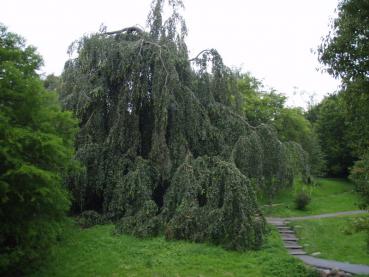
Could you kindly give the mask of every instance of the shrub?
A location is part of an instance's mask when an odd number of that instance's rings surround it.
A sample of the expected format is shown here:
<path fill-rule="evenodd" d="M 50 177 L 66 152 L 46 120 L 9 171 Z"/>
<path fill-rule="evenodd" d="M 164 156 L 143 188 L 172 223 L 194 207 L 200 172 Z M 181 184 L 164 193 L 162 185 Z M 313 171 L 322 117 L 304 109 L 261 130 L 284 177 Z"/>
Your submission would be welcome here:
<path fill-rule="evenodd" d="M 354 165 L 351 169 L 349 178 L 353 181 L 355 185 L 355 189 L 358 193 L 361 199 L 360 207 L 361 209 L 365 209 L 369 207 L 369 150 L 367 153 L 362 156 L 360 160 L 356 161 Z"/>
<path fill-rule="evenodd" d="M 301 210 L 305 210 L 307 205 L 310 203 L 311 199 L 309 195 L 305 192 L 301 192 L 297 194 L 295 198 L 295 204 L 297 209 Z"/>
<path fill-rule="evenodd" d="M 362 209 L 368 209 L 369 205 L 369 151 L 362 156 L 360 160 L 356 161 L 354 165 L 351 169 L 349 178 L 355 183 L 355 189 L 358 193 L 361 199 L 361 203 L 358 205 Z M 355 231 L 366 231 L 368 236 L 367 237 L 367 246 L 369 252 L 369 220 L 366 216 L 366 218 L 360 218 L 355 221 L 354 225 Z"/>
<path fill-rule="evenodd" d="M 84 228 L 88 228 L 96 225 L 103 224 L 106 222 L 106 221 L 103 216 L 98 213 L 95 211 L 91 210 L 87 210 L 87 211 L 82 212 L 78 218 L 77 221 L 80 226 Z"/>

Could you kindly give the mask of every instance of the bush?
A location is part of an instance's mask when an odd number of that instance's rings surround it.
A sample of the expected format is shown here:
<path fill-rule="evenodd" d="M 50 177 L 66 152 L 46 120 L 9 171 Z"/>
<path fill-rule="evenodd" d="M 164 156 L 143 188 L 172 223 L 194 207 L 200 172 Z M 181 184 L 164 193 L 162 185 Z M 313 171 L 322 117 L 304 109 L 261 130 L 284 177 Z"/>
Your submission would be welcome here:
<path fill-rule="evenodd" d="M 78 217 L 77 221 L 80 226 L 84 228 L 88 228 L 96 225 L 103 224 L 106 222 L 106 221 L 103 216 L 102 216 L 98 213 L 95 211 L 91 210 L 87 210 L 87 211 L 82 212 L 80 216 Z"/>
<path fill-rule="evenodd" d="M 358 193 L 361 199 L 361 203 L 358 205 L 362 209 L 368 209 L 369 205 L 369 151 L 367 151 L 361 158 L 360 160 L 356 161 L 354 165 L 351 169 L 349 178 L 353 181 L 355 185 L 355 189 Z M 366 231 L 368 236 L 367 237 L 367 247 L 369 252 L 369 221 L 368 217 L 364 218 L 359 218 L 354 224 L 355 231 Z"/>
<path fill-rule="evenodd" d="M 310 203 L 311 199 L 309 195 L 305 192 L 300 192 L 300 193 L 296 195 L 295 202 L 296 208 L 300 210 L 305 210 L 307 205 Z"/>
<path fill-rule="evenodd" d="M 42 62 L 41 57 L 37 55 L 34 48 L 25 46 L 23 39 L 15 34 L 7 32 L 6 28 L 0 23 L 0 153 L 0 275 L 17 276 L 23 274 L 24 269 L 29 269 L 44 256 L 62 233 L 62 229 L 66 218 L 65 214 L 70 205 L 69 196 L 62 183 L 64 173 L 72 168 L 73 146 L 77 123 L 68 112 L 62 112 L 59 106 L 56 93 L 49 92 L 44 89 L 41 81 L 36 72 Z"/>
<path fill-rule="evenodd" d="M 351 169 L 349 178 L 353 181 L 355 185 L 355 189 L 358 193 L 361 199 L 360 207 L 361 209 L 365 209 L 369 207 L 369 149 L 368 152 L 362 156 L 360 160 L 356 161 L 354 165 Z"/>

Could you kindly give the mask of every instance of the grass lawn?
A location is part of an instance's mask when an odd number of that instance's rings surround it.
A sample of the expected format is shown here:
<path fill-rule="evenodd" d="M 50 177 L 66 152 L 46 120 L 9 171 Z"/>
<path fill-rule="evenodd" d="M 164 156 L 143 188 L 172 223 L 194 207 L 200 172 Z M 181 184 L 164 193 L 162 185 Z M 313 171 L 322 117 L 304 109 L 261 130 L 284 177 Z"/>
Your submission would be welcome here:
<path fill-rule="evenodd" d="M 308 253 L 320 252 L 321 253 L 318 257 L 336 260 L 339 261 L 369 265 L 369 254 L 366 247 L 366 240 L 367 236 L 364 232 L 347 234 L 346 230 L 350 230 L 349 226 L 353 219 L 357 216 L 330 218 L 299 221 L 295 221 L 290 223 L 295 229 L 297 235 L 300 239 L 300 245 L 304 246 L 305 251 Z"/>
<path fill-rule="evenodd" d="M 296 182 L 293 188 L 282 191 L 277 195 L 273 201 L 273 203 L 277 205 L 271 207 L 269 206 L 263 206 L 262 208 L 265 214 L 269 216 L 276 216 L 283 217 L 296 216 L 311 215 L 343 211 L 358 210 L 358 199 L 353 187 L 352 183 L 344 179 L 334 179 L 318 178 L 315 185 L 305 185 L 300 182 Z M 301 191 L 305 191 L 310 194 L 312 200 L 305 211 L 296 210 L 294 201 L 296 192 L 297 193 Z M 266 202 L 262 200 L 262 204 L 266 204 Z"/>
<path fill-rule="evenodd" d="M 130 236 L 122 235 L 117 236 L 112 234 L 113 225 L 104 225 L 82 230 L 75 226 L 71 227 L 60 244 L 55 246 L 52 254 L 44 261 L 44 265 L 32 276 L 148 276 L 250 276 L 254 277 L 263 276 L 284 276 L 316 276 L 316 273 L 305 267 L 301 262 L 289 255 L 283 247 L 279 236 L 274 229 L 261 251 L 251 251 L 243 253 L 225 250 L 216 246 L 178 241 L 167 241 L 162 237 L 150 239 L 138 239 Z"/>

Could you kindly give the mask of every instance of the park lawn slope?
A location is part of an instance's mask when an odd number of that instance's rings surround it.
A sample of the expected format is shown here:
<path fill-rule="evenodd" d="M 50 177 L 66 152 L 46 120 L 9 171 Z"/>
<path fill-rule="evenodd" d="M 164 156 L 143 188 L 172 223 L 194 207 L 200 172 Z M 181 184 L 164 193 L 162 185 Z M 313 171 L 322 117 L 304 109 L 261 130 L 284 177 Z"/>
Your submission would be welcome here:
<path fill-rule="evenodd" d="M 294 187 L 292 188 L 281 191 L 273 200 L 273 206 L 267 206 L 265 200 L 261 200 L 264 213 L 268 216 L 286 217 L 312 215 L 345 211 L 358 210 L 358 197 L 354 190 L 354 184 L 344 179 L 338 179 L 318 178 L 314 184 L 309 185 L 305 185 L 300 181 L 295 182 Z M 296 210 L 294 201 L 296 193 L 304 191 L 311 196 L 311 202 L 304 211 Z"/>
<path fill-rule="evenodd" d="M 322 253 L 317 257 L 352 263 L 369 265 L 369 255 L 366 242 L 367 236 L 364 232 L 356 233 L 352 231 L 352 222 L 358 215 L 354 216 L 350 216 L 309 220 L 299 221 L 294 221 L 290 223 L 294 228 L 302 246 L 303 246 L 305 251 L 310 254 L 316 252 Z"/>
<path fill-rule="evenodd" d="M 262 276 L 315 276 L 316 273 L 309 269 L 299 261 L 288 254 L 284 248 L 277 232 L 273 230 L 269 236 L 267 241 L 261 250 L 244 252 L 227 251 L 219 247 L 204 244 L 181 241 L 167 241 L 162 237 L 147 239 L 139 239 L 125 235 L 113 235 L 113 225 L 103 225 L 93 227 L 89 229 L 81 229 L 75 226 L 70 227 L 63 240 L 55 247 L 52 255 L 45 261 L 43 266 L 31 276 L 148 276 L 251 276 L 255 277 Z"/>

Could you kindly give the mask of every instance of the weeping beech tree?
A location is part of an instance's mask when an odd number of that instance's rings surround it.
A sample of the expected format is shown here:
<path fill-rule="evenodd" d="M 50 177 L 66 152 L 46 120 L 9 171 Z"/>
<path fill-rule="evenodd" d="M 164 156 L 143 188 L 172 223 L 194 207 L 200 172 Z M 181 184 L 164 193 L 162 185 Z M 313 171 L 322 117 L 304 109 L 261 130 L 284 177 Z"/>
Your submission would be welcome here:
<path fill-rule="evenodd" d="M 294 177 L 299 174 L 308 178 L 309 171 L 306 154 L 298 144 L 280 142 L 275 131 L 269 126 L 250 126 L 242 113 L 241 104 L 243 100 L 237 89 L 236 81 L 237 75 L 224 65 L 218 51 L 211 49 L 203 51 L 193 59 L 189 59 L 185 42 L 186 30 L 185 23 L 177 11 L 183 4 L 178 0 L 168 1 L 172 14 L 165 22 L 162 17 L 165 0 L 158 0 L 153 2 L 148 20 L 149 32 L 136 27 L 127 28 L 114 32 L 108 32 L 103 28 L 100 32 L 83 37 L 70 48 L 77 54 L 66 63 L 62 78 L 61 100 L 65 108 L 73 111 L 80 120 L 80 129 L 76 144 L 76 155 L 85 168 L 84 172 L 69 177 L 68 183 L 74 198 L 74 209 L 78 211 L 93 210 L 100 212 L 115 222 L 117 231 L 143 237 L 164 233 L 167 239 L 183 239 L 200 242 L 205 241 L 221 245 L 227 248 L 241 250 L 258 248 L 262 243 L 265 232 L 265 221 L 256 204 L 255 188 L 261 190 L 271 196 L 279 189 L 291 185 Z"/>

